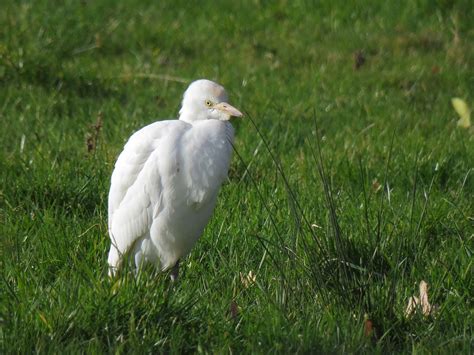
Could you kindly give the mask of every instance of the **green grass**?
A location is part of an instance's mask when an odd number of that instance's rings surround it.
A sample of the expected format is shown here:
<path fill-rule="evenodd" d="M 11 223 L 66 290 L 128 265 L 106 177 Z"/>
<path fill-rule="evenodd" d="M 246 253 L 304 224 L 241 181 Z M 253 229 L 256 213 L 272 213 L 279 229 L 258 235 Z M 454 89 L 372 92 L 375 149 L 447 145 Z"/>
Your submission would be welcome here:
<path fill-rule="evenodd" d="M 45 1 L 6 1 L 0 12 L 0 117 L 2 124 L 0 160 L 0 348 L 2 353 L 59 352 L 200 352 L 223 353 L 323 352 L 327 353 L 436 352 L 469 353 L 473 351 L 473 177 L 474 155 L 473 130 L 459 128 L 449 99 L 458 95 L 474 107 L 474 9 L 470 1 L 414 1 L 401 5 L 390 2 L 328 2 L 292 1 L 200 2 L 194 5 L 187 1 L 70 1 L 58 3 Z M 147 270 L 135 277 L 126 271 L 120 281 L 107 278 L 106 258 L 108 247 L 106 203 L 110 176 L 117 155 L 133 131 L 157 119 L 176 117 L 186 83 L 201 77 L 217 80 L 229 90 L 232 104 L 246 112 L 248 117 L 236 122 L 236 148 L 228 183 L 222 188 L 217 209 L 202 238 L 183 264 L 180 282 L 174 288 L 166 275 Z M 430 302 L 439 306 L 436 316 L 403 316 L 409 297 L 417 292 L 421 279 L 430 283 Z M 253 271 L 257 283 L 246 289 L 240 275 Z M 357 70 L 354 55 L 360 50 L 366 60 Z M 371 335 L 363 332 L 368 318 L 374 327 Z M 100 117 L 102 128 L 93 128 Z M 87 140 L 98 143 L 87 149 Z"/>

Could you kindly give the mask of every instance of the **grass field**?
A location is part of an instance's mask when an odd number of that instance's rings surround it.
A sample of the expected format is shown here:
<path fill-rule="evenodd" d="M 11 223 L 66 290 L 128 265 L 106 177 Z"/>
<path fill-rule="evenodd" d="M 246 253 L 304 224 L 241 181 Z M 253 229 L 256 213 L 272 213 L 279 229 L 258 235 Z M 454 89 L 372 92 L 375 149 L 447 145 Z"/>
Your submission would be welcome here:
<path fill-rule="evenodd" d="M 303 353 L 432 352 L 471 353 L 473 349 L 473 194 L 474 130 L 459 127 L 450 99 L 458 96 L 474 107 L 474 8 L 470 1 L 363 2 L 255 1 L 190 2 L 184 1 L 10 1 L 1 4 L 0 19 L 0 238 L 0 353 L 58 352 L 118 352 Z M 231 102 L 248 116 L 236 122 L 236 147 L 228 182 L 223 186 L 216 211 L 203 237 L 183 264 L 180 282 L 173 287 L 167 275 L 145 270 L 136 277 L 126 271 L 120 280 L 108 279 L 106 260 L 109 246 L 106 203 L 112 166 L 126 139 L 139 128 L 158 119 L 177 117 L 182 93 L 190 81 L 202 77 L 219 81 L 229 90 Z M 420 310 L 407 319 L 404 313 L 410 296 L 418 294 L 418 284 L 424 279 L 429 285 L 429 301 L 438 307 L 431 315 L 423 316 Z"/>

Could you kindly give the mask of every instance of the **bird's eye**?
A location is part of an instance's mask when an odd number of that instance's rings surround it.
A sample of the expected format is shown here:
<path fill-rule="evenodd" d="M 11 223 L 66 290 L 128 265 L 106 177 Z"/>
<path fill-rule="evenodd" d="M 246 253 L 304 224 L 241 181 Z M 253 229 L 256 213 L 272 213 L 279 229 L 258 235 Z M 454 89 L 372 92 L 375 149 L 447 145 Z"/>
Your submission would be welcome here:
<path fill-rule="evenodd" d="M 211 101 L 207 100 L 206 99 L 205 104 L 207 107 L 211 107 L 212 105 Z"/>

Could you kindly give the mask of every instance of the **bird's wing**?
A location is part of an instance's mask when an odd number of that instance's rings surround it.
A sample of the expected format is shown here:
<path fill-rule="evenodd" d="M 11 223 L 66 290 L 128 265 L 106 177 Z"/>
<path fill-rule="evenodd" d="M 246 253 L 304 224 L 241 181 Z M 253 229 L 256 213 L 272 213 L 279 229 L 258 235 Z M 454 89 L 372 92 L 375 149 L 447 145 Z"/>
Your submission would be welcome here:
<path fill-rule="evenodd" d="M 187 123 L 178 120 L 157 122 L 143 128 L 131 136 L 117 160 L 112 176 L 108 202 L 109 224 L 109 231 L 112 242 L 120 253 L 125 253 L 134 242 L 148 232 L 152 222 L 162 208 L 162 180 L 167 178 L 166 159 L 174 159 L 169 155 L 173 153 L 172 146 L 177 142 L 184 132 L 192 126 Z"/>

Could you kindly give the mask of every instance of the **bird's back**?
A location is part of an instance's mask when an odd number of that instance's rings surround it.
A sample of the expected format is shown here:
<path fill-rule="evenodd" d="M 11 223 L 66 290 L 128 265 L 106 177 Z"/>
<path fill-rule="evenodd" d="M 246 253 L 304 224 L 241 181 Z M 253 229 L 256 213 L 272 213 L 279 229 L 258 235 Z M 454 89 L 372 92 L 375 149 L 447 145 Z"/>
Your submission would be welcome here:
<path fill-rule="evenodd" d="M 137 184 L 138 176 L 142 173 L 146 163 L 154 152 L 161 152 L 164 154 L 167 146 L 171 147 L 175 146 L 174 142 L 180 138 L 185 131 L 191 128 L 191 125 L 178 120 L 168 120 L 156 122 L 144 127 L 132 135 L 125 145 L 123 150 L 117 159 L 111 179 L 111 185 L 109 193 L 108 202 L 109 230 L 111 227 L 111 223 L 116 210 L 126 201 L 133 199 L 133 189 Z"/>

